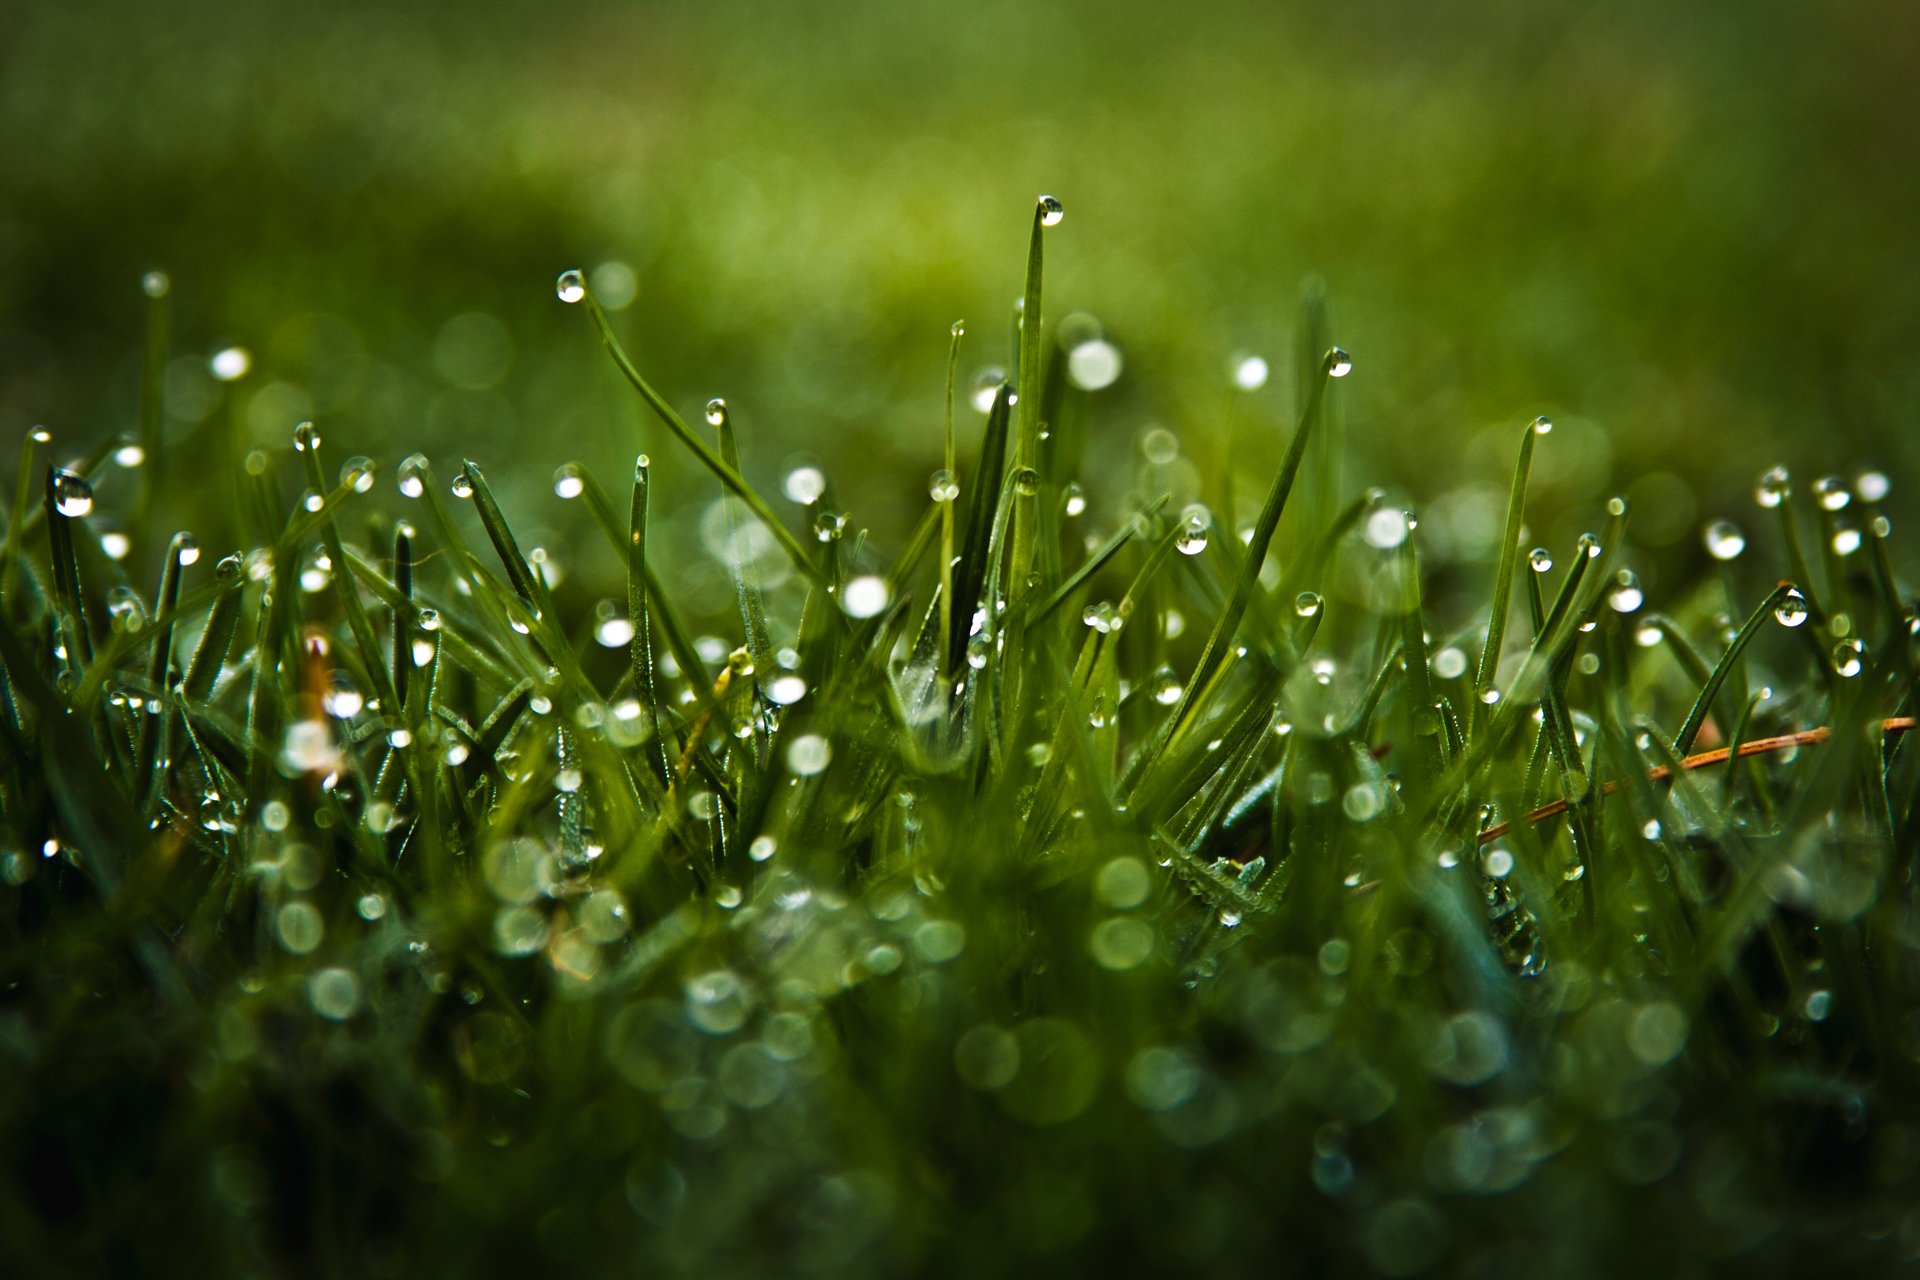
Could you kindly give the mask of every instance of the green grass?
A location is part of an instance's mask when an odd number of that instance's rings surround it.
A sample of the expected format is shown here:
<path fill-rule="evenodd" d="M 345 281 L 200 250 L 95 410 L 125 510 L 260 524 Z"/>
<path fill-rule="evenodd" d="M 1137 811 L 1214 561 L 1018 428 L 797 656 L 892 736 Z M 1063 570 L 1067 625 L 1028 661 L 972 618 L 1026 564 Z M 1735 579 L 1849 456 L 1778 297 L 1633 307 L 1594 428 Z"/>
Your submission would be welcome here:
<path fill-rule="evenodd" d="M 1746 1267 L 1878 1272 L 1920 1255 L 1920 927 L 1911 875 L 1920 819 L 1913 737 L 1917 617 L 1889 547 L 1884 483 L 1762 484 L 1777 528 L 1711 532 L 1720 574 L 1649 601 L 1625 502 L 1591 513 L 1602 533 L 1529 554 L 1527 473 L 1552 424 L 1522 422 L 1503 547 L 1477 608 L 1435 610 L 1414 514 L 1346 489 L 1337 400 L 1347 378 L 1393 377 L 1320 342 L 1325 306 L 1309 293 L 1295 417 L 1275 474 L 1203 476 L 1206 492 L 1266 491 L 1249 528 L 1166 500 L 1164 461 L 1115 458 L 1042 310 L 1046 207 L 1035 209 L 1022 315 L 979 447 L 951 443 L 924 517 L 899 547 L 876 547 L 856 516 L 861 476 L 835 477 L 798 516 L 747 479 L 754 432 L 715 399 L 703 432 L 652 387 L 589 290 L 561 281 L 654 421 L 635 447 L 692 454 L 722 502 L 734 614 L 710 618 L 655 550 L 655 465 L 612 477 L 563 469 L 556 498 L 584 503 L 626 597 L 596 610 L 560 586 L 523 530 L 544 518 L 495 498 L 512 457 L 401 463 L 398 495 L 304 424 L 284 451 L 169 457 L 147 393 L 124 551 L 103 539 L 89 483 L 134 460 L 109 441 L 61 471 L 29 437 L 5 528 L 0 888 L 0 1251 L 10 1273 L 739 1274 L 1140 1270 L 1610 1275 Z M 255 541 L 226 557 L 153 525 L 159 485 L 213 464 Z M 146 368 L 164 369 L 169 324 L 156 298 Z M 1081 479 L 1124 496 L 1082 511 Z"/>

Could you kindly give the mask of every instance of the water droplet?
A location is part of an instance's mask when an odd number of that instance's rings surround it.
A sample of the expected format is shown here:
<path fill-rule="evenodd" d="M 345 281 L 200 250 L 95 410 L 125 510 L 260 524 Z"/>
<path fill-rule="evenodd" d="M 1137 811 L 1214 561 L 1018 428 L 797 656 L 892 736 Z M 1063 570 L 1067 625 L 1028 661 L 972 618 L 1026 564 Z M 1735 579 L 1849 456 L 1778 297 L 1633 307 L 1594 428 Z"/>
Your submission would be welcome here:
<path fill-rule="evenodd" d="M 126 534 L 115 531 L 101 533 L 100 541 L 102 550 L 109 559 L 116 561 L 124 560 L 131 550 L 131 542 Z"/>
<path fill-rule="evenodd" d="M 1019 467 L 1012 474 L 1012 481 L 1017 492 L 1025 496 L 1032 496 L 1038 492 L 1040 481 L 1039 473 L 1031 467 Z"/>
<path fill-rule="evenodd" d="M 1532 428 L 1535 434 L 1541 436 L 1552 433 L 1553 425 L 1551 419 L 1544 414 L 1533 419 Z"/>
<path fill-rule="evenodd" d="M 1150 957 L 1156 944 L 1152 928 L 1144 921 L 1134 916 L 1117 916 L 1103 921 L 1096 925 L 1089 934 L 1088 949 L 1095 961 L 1104 968 L 1115 971 L 1126 971 L 1137 967 Z"/>
<path fill-rule="evenodd" d="M 1304 619 L 1313 618 L 1319 614 L 1323 606 L 1322 596 L 1312 591 L 1303 591 L 1296 596 L 1294 603 L 1294 610 L 1297 616 Z"/>
<path fill-rule="evenodd" d="M 1344 349 L 1336 346 L 1329 350 L 1326 356 L 1326 367 L 1328 376 L 1335 378 L 1344 378 L 1350 373 L 1353 366 L 1351 358 Z"/>
<path fill-rule="evenodd" d="M 1466 653 L 1457 646 L 1448 646 L 1437 652 L 1432 659 L 1432 669 L 1435 676 L 1446 680 L 1457 679 L 1465 673 L 1468 663 Z"/>
<path fill-rule="evenodd" d="M 1481 857 L 1482 870 L 1489 876 L 1496 879 L 1503 879 L 1510 875 L 1514 868 L 1515 862 L 1512 853 L 1504 848 L 1496 847 L 1488 850 Z"/>
<path fill-rule="evenodd" d="M 170 292 L 171 284 L 170 278 L 165 272 L 156 270 L 144 273 L 141 284 L 143 292 L 150 298 L 157 299 L 164 297 Z"/>
<path fill-rule="evenodd" d="M 1364 538 L 1371 546 L 1381 550 L 1390 550 L 1401 546 L 1407 539 L 1411 526 L 1407 513 L 1397 508 L 1383 505 L 1375 509 L 1367 518 L 1363 531 Z"/>
<path fill-rule="evenodd" d="M 1821 508 L 1828 511 L 1838 511 L 1849 505 L 1853 497 L 1843 478 L 1829 475 L 1816 480 L 1812 487 L 1812 492 Z"/>
<path fill-rule="evenodd" d="M 1374 781 L 1363 781 L 1349 788 L 1343 796 L 1342 809 L 1348 818 L 1357 823 L 1369 822 L 1380 815 L 1386 804 L 1386 796 L 1382 787 Z"/>
<path fill-rule="evenodd" d="M 1234 386 L 1243 391 L 1257 391 L 1266 384 L 1270 375 L 1270 366 L 1262 356 L 1250 353 L 1238 353 L 1230 359 L 1230 375 Z"/>
<path fill-rule="evenodd" d="M 1703 542 L 1710 556 L 1719 561 L 1730 561 L 1740 556 L 1746 548 L 1746 538 L 1739 526 L 1727 519 L 1717 519 L 1706 526 L 1703 532 Z"/>
<path fill-rule="evenodd" d="M 790 500 L 801 505 L 810 505 L 819 500 L 826 490 L 825 475 L 817 468 L 808 464 L 793 468 L 783 479 L 783 491 Z"/>
<path fill-rule="evenodd" d="M 1863 670 L 1865 646 L 1857 637 L 1839 641 L 1833 648 L 1832 655 L 1834 669 L 1837 675 L 1846 678 L 1856 677 Z"/>
<path fill-rule="evenodd" d="M 275 931 L 282 947 L 291 954 L 300 955 L 308 954 L 319 946 L 325 931 L 324 919 L 316 908 L 304 901 L 292 901 L 281 906 L 275 915 Z"/>
<path fill-rule="evenodd" d="M 241 380 L 250 372 L 252 365 L 252 354 L 245 348 L 234 346 L 217 351 L 209 360 L 209 370 L 215 379 L 225 384 Z"/>
<path fill-rule="evenodd" d="M 1777 622 L 1784 627 L 1794 628 L 1803 624 L 1807 619 L 1809 611 L 1806 599 L 1798 589 L 1791 589 L 1777 604 L 1774 613 Z"/>
<path fill-rule="evenodd" d="M 456 499 L 470 499 L 474 492 L 474 484 L 468 473 L 463 469 L 455 475 L 450 483 L 450 492 Z"/>
<path fill-rule="evenodd" d="M 984 669 L 987 665 L 992 642 L 989 634 L 983 631 L 972 636 L 966 645 L 966 660 L 970 668 L 977 670 Z"/>
<path fill-rule="evenodd" d="M 316 425 L 310 421 L 305 421 L 295 427 L 293 435 L 293 446 L 297 452 L 309 452 L 317 450 L 322 442 L 322 436 Z"/>
<path fill-rule="evenodd" d="M 556 281 L 556 295 L 562 303 L 573 304 L 580 302 L 587 295 L 582 272 L 577 269 L 568 269 L 559 274 Z"/>
<path fill-rule="evenodd" d="M 704 409 L 704 415 L 708 424 L 717 428 L 725 422 L 727 415 L 727 406 L 724 398 L 714 397 L 707 402 Z"/>
<path fill-rule="evenodd" d="M 1181 554 L 1189 556 L 1198 555 L 1206 549 L 1209 539 L 1208 526 L 1204 518 L 1196 514 L 1188 518 L 1176 536 L 1176 548 Z"/>
<path fill-rule="evenodd" d="M 1064 514 L 1070 518 L 1076 518 L 1083 514 L 1088 506 L 1083 487 L 1077 482 L 1071 482 L 1064 488 Z"/>
<path fill-rule="evenodd" d="M 1890 481 L 1884 473 L 1876 471 L 1867 471 L 1858 476 L 1855 483 L 1855 490 L 1863 502 L 1877 503 L 1886 498 L 1890 490 Z"/>
<path fill-rule="evenodd" d="M 371 458 L 363 455 L 355 455 L 344 461 L 340 469 L 339 478 L 341 485 L 350 488 L 353 492 L 363 494 L 371 491 L 375 483 L 376 465 Z"/>
<path fill-rule="evenodd" d="M 973 378 L 969 395 L 969 401 L 977 412 L 986 413 L 991 411 L 995 398 L 1007 379 L 1006 369 L 996 366 L 988 366 L 978 371 Z"/>
<path fill-rule="evenodd" d="M 874 575 L 862 575 L 847 582 L 842 592 L 841 604 L 843 610 L 848 616 L 858 619 L 871 618 L 885 610 L 891 599 L 891 588 L 884 578 Z"/>
<path fill-rule="evenodd" d="M 777 677 L 768 683 L 765 691 L 768 700 L 779 706 L 788 706 L 799 702 L 805 695 L 808 689 L 807 681 L 798 674 L 789 673 Z"/>
<path fill-rule="evenodd" d="M 346 968 L 330 967 L 315 972 L 308 982 L 309 1003 L 316 1014 L 331 1021 L 344 1021 L 349 1019 L 360 1009 L 361 991 L 357 978 Z"/>
<path fill-rule="evenodd" d="M 959 484 L 954 472 L 944 467 L 933 472 L 929 480 L 929 495 L 933 501 L 941 503 L 953 502 L 959 495 Z"/>
<path fill-rule="evenodd" d="M 576 462 L 565 463 L 555 471 L 553 485 L 555 495 L 562 500 L 569 501 L 580 497 L 585 491 L 585 470 Z"/>
<path fill-rule="evenodd" d="M 411 499 L 417 499 L 423 496 L 426 490 L 426 480 L 429 464 L 424 454 L 415 453 L 406 457 L 400 464 L 397 474 L 397 483 L 402 496 Z"/>
<path fill-rule="evenodd" d="M 1180 700 L 1183 692 L 1182 684 L 1171 667 L 1163 665 L 1155 671 L 1150 686 L 1150 696 L 1157 705 L 1172 706 Z"/>
<path fill-rule="evenodd" d="M 1061 202 L 1053 195 L 1041 195 L 1036 202 L 1040 224 L 1044 227 L 1055 227 L 1063 220 L 1064 212 Z"/>
<path fill-rule="evenodd" d="M 53 493 L 55 510 L 59 515 L 70 518 L 86 517 L 92 511 L 94 499 L 90 483 L 81 475 L 65 469 L 56 469 L 53 480 Z"/>
<path fill-rule="evenodd" d="M 1123 370 L 1124 362 L 1121 352 L 1115 345 L 1103 338 L 1096 338 L 1075 344 L 1068 355 L 1067 376 L 1075 386 L 1090 392 L 1102 390 L 1115 383 Z"/>
<path fill-rule="evenodd" d="M 843 536 L 847 525 L 847 517 L 843 514 L 823 509 L 816 514 L 813 523 L 816 540 L 823 543 L 835 542 Z"/>
<path fill-rule="evenodd" d="M 1162 427 L 1156 427 L 1145 432 L 1141 439 L 1141 449 L 1148 462 L 1158 465 L 1171 464 L 1179 454 L 1179 442 L 1174 433 Z"/>
<path fill-rule="evenodd" d="M 957 339 L 965 335 L 965 321 L 962 319 L 957 319 L 950 325 L 950 333 L 951 337 Z"/>
<path fill-rule="evenodd" d="M 1790 478 L 1786 468 L 1776 466 L 1763 474 L 1756 486 L 1755 495 L 1756 502 L 1763 508 L 1771 509 L 1778 508 L 1790 495 Z"/>
<path fill-rule="evenodd" d="M 140 467 L 145 461 L 145 450 L 137 444 L 128 443 L 119 447 L 114 452 L 115 463 L 125 469 L 134 469 Z"/>
<path fill-rule="evenodd" d="M 786 755 L 787 764 L 794 774 L 805 777 L 815 776 L 823 771 L 830 762 L 832 753 L 831 746 L 827 739 L 817 734 L 806 734 L 796 739 L 789 745 Z"/>
<path fill-rule="evenodd" d="M 1625 614 L 1636 612 L 1644 605 L 1645 596 L 1636 576 L 1630 569 L 1621 569 L 1616 573 L 1614 583 L 1608 594 L 1609 605 L 1614 611 Z"/>
<path fill-rule="evenodd" d="M 1857 528 L 1849 527 L 1842 527 L 1835 530 L 1831 539 L 1831 547 L 1837 555 L 1848 556 L 1858 552 L 1863 542 L 1862 532 Z"/>
<path fill-rule="evenodd" d="M 1088 721 L 1090 727 L 1097 730 L 1106 727 L 1114 721 L 1114 707 L 1111 699 L 1106 694 L 1098 694 L 1093 700 L 1089 708 Z"/>

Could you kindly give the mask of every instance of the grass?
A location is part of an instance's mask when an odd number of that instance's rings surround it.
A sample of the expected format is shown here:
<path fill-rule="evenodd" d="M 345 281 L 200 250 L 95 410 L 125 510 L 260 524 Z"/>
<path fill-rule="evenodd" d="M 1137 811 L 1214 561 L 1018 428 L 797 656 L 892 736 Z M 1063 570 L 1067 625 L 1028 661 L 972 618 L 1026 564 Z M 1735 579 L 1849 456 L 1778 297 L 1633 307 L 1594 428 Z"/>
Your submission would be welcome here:
<path fill-rule="evenodd" d="M 125 511 L 133 555 L 101 538 L 90 480 L 133 459 L 114 442 L 46 471 L 47 438 L 27 438 L 3 558 L 0 964 L 0 1240 L 9 1273 L 755 1273 L 1140 1269 L 1606 1275 L 1746 1268 L 1877 1272 L 1920 1256 L 1920 929 L 1911 874 L 1920 825 L 1914 604 L 1895 571 L 1883 480 L 1814 485 L 1810 527 L 1785 476 L 1762 481 L 1775 538 L 1709 531 L 1721 573 L 1657 603 L 1641 589 L 1626 503 L 1575 546 L 1528 551 L 1527 473 L 1552 424 L 1523 423 L 1498 569 L 1472 617 L 1428 609 L 1415 515 L 1339 488 L 1341 379 L 1378 372 L 1313 338 L 1282 462 L 1250 527 L 1166 501 L 1150 467 L 1116 508 L 1087 510 L 1075 480 L 1118 468 L 1043 316 L 1042 253 L 1060 218 L 1038 205 L 1011 365 L 973 452 L 947 443 L 925 518 L 890 560 L 824 485 L 795 529 L 740 467 L 754 440 L 715 399 L 698 431 L 650 384 L 577 274 L 560 283 L 661 429 L 644 447 L 689 452 L 721 487 L 734 557 L 732 640 L 715 643 L 653 552 L 653 464 L 615 478 L 564 468 L 556 498 L 585 502 L 627 587 L 625 609 L 587 610 L 559 591 L 475 460 L 441 476 L 416 455 L 378 498 L 372 459 L 329 470 L 322 430 L 229 461 L 251 546 L 219 559 L 154 526 L 148 488 Z M 180 473 L 142 397 L 143 485 Z M 807 586 L 802 610 L 777 609 L 759 574 L 783 561 Z M 165 368 L 164 290 L 145 367 Z M 163 548 L 153 595 L 127 573 Z M 1310 292 L 1303 333 L 1327 323 Z"/>

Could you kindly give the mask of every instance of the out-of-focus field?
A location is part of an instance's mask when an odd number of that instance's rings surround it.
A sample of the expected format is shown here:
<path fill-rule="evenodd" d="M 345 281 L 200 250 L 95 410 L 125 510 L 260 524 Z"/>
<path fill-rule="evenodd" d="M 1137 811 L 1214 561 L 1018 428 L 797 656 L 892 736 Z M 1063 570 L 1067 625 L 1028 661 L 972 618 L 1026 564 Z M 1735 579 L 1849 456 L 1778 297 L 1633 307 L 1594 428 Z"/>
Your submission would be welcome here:
<path fill-rule="evenodd" d="M 1920 11 L 1904 4 L 1630 3 L 1610 4 L 1064 4 L 336 5 L 24 3 L 0 26 L 0 447 L 41 421 L 70 449 L 134 425 L 145 270 L 173 277 L 169 488 L 184 518 L 216 526 L 221 504 L 186 482 L 246 438 L 283 449 L 294 421 L 313 416 L 344 452 L 503 461 L 503 497 L 531 507 L 551 467 L 573 457 L 623 472 L 637 446 L 666 452 L 551 281 L 567 265 L 589 268 L 642 364 L 686 411 L 724 393 L 742 427 L 750 476 L 771 487 L 797 450 L 823 460 L 877 531 L 895 535 L 936 461 L 948 322 L 970 320 L 962 373 L 1004 362 L 1034 193 L 1058 194 L 1068 220 L 1049 240 L 1048 315 L 1093 311 L 1127 356 L 1126 373 L 1095 407 L 1112 489 L 1150 425 L 1172 427 L 1201 468 L 1216 466 L 1230 351 L 1265 351 L 1285 371 L 1302 279 L 1320 273 L 1360 374 L 1342 389 L 1349 447 L 1426 509 L 1431 555 L 1480 560 L 1492 538 L 1512 425 L 1545 411 L 1562 427 L 1535 470 L 1543 505 L 1572 521 L 1616 489 L 1636 499 L 1634 538 L 1696 557 L 1700 521 L 1740 503 L 1759 464 L 1914 473 L 1920 307 L 1915 85 L 1920 82 Z M 1247 469 L 1265 475 L 1293 402 L 1284 372 L 1240 416 Z M 247 377 L 225 385 L 207 373 L 208 354 L 237 343 L 254 357 Z"/>

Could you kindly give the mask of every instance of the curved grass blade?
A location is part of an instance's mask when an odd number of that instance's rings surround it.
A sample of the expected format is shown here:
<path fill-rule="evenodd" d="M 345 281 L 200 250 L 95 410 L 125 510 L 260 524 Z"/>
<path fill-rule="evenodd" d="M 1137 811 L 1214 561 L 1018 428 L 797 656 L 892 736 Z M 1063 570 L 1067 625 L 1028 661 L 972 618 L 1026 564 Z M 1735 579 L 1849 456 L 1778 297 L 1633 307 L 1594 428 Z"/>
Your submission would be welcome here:
<path fill-rule="evenodd" d="M 617 368 L 653 412 L 689 450 L 754 512 L 803 574 L 819 582 L 824 575 L 805 548 L 752 486 L 699 437 L 642 376 L 618 341 L 598 300 L 589 289 L 583 296 L 590 319 Z"/>
<path fill-rule="evenodd" d="M 1537 418 L 1525 427 L 1512 480 L 1487 634 L 1474 682 L 1475 701 L 1470 715 L 1475 726 L 1488 711 L 1486 695 L 1494 687 L 1520 549 L 1520 539 L 1533 450 L 1545 419 Z"/>
<path fill-rule="evenodd" d="M 1747 645 L 1758 632 L 1780 602 L 1794 588 L 1792 584 L 1781 581 L 1753 612 L 1737 633 L 1704 685 L 1674 739 L 1676 749 L 1682 756 L 1688 752 L 1703 725 L 1717 694 Z"/>

